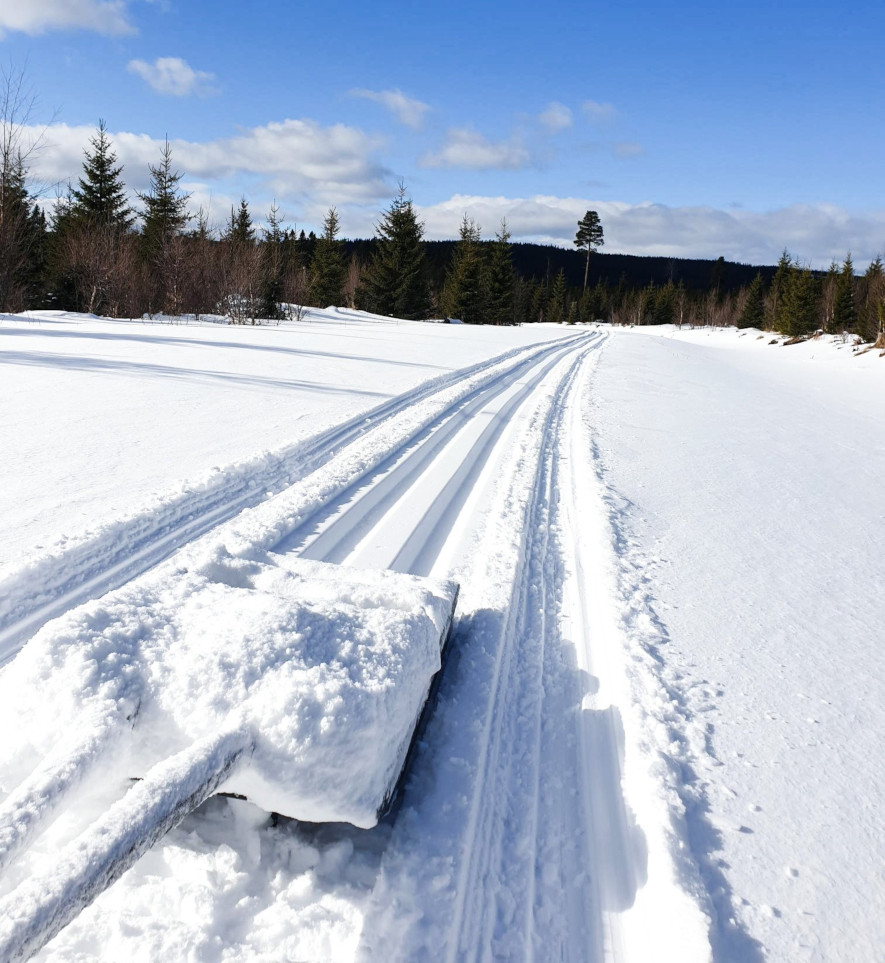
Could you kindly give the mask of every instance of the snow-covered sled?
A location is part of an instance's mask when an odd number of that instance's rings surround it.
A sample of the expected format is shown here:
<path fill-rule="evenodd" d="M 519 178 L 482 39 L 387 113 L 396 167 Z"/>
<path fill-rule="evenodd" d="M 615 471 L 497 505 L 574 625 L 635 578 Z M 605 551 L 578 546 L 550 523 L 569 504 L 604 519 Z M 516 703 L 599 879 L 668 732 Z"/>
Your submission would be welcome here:
<path fill-rule="evenodd" d="M 0 751 L 0 871 L 22 853 L 84 783 L 120 784 L 119 799 L 61 851 L 52 866 L 24 881 L 0 902 L 0 960 L 30 957 L 167 831 L 218 789 L 245 797 L 266 810 L 313 822 L 347 822 L 359 827 L 372 827 L 390 805 L 451 627 L 458 589 L 453 583 L 388 572 L 367 572 L 264 552 L 243 558 L 216 547 L 194 567 L 165 567 L 45 625 L 0 677 L 0 725 L 9 736 Z"/>

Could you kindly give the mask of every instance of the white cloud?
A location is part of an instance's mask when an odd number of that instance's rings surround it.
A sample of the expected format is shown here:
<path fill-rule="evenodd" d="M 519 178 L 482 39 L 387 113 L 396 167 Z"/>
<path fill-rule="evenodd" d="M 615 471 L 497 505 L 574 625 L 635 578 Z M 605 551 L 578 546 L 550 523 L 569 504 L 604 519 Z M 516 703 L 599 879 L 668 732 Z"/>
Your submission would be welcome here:
<path fill-rule="evenodd" d="M 127 4 L 122 0 L 0 0 L 0 35 L 6 31 L 16 31 L 34 35 L 55 29 L 84 29 L 110 35 L 119 35 L 136 32 L 127 16 Z"/>
<path fill-rule="evenodd" d="M 128 64 L 128 70 L 139 76 L 151 87 L 160 94 L 181 97 L 194 95 L 203 96 L 216 92 L 215 75 L 208 72 L 195 70 L 181 58 L 173 57 L 159 57 L 151 64 L 139 59 L 131 60 Z"/>
<path fill-rule="evenodd" d="M 551 132 L 559 132 L 572 126 L 573 120 L 571 111 L 567 106 L 555 101 L 550 103 L 538 117 L 541 124 Z"/>
<path fill-rule="evenodd" d="M 238 197 L 244 192 L 259 206 L 275 196 L 282 204 L 301 209 L 306 205 L 322 206 L 373 203 L 392 195 L 393 176 L 375 159 L 382 142 L 358 129 L 341 125 L 324 127 L 311 120 L 287 120 L 245 130 L 231 137 L 202 142 L 171 139 L 173 166 L 184 173 L 190 189 L 204 199 L 209 193 Z M 82 171 L 83 153 L 96 131 L 92 127 L 57 124 L 47 128 L 44 139 L 45 149 L 35 156 L 32 173 L 38 179 L 51 183 L 76 179 Z M 148 165 L 158 163 L 164 140 L 144 134 L 111 132 L 111 139 L 129 189 L 143 191 L 148 187 Z"/>
<path fill-rule="evenodd" d="M 596 124 L 602 124 L 607 123 L 613 120 L 618 113 L 612 104 L 607 102 L 599 102 L 588 100 L 582 104 L 582 110 L 589 119 Z"/>
<path fill-rule="evenodd" d="M 421 166 L 431 168 L 444 167 L 477 170 L 517 170 L 527 168 L 531 163 L 530 153 L 519 138 L 512 137 L 508 140 L 495 142 L 489 140 L 479 133 L 469 128 L 453 128 L 448 131 L 446 142 L 439 151 L 427 153 L 420 161 Z"/>
<path fill-rule="evenodd" d="M 605 231 L 604 251 L 649 256 L 714 258 L 723 255 L 726 259 L 755 264 L 775 264 L 784 247 L 801 260 L 823 269 L 834 258 L 841 261 L 850 249 L 857 267 L 863 268 L 885 246 L 885 210 L 857 214 L 829 204 L 795 205 L 763 213 L 739 209 L 722 210 L 709 207 L 673 207 L 650 203 L 633 204 L 570 197 L 542 196 L 519 198 L 457 195 L 446 201 L 419 209 L 429 238 L 453 238 L 465 211 L 481 224 L 498 224 L 504 216 L 516 240 L 572 246 L 578 221 L 589 208 L 598 212 Z"/>
<path fill-rule="evenodd" d="M 425 114 L 431 109 L 428 104 L 408 96 L 398 89 L 375 91 L 359 88 L 350 91 L 351 95 L 378 103 L 393 113 L 402 124 L 416 130 L 423 126 Z"/>

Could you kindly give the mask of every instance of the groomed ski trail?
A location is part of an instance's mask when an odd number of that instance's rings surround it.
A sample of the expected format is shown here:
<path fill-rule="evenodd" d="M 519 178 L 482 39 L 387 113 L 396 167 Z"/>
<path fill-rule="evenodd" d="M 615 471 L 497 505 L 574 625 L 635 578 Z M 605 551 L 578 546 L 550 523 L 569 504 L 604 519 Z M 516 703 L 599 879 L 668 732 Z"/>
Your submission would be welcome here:
<path fill-rule="evenodd" d="M 0 571 L 0 666 L 9 660 L 43 623 L 86 601 L 122 585 L 162 561 L 182 547 L 312 475 L 342 451 L 370 445 L 393 447 L 406 442 L 411 434 L 455 408 L 474 391 L 501 378 L 551 349 L 557 342 L 517 348 L 486 361 L 434 378 L 348 421 L 290 448 L 222 469 L 199 487 L 162 498 L 129 518 L 117 519 L 37 556 L 6 565 Z M 341 481 L 342 489 L 356 482 L 367 467 L 361 463 L 354 476 Z M 416 427 L 415 414 L 424 418 Z"/>
<path fill-rule="evenodd" d="M 646 841 L 624 798 L 621 777 L 623 735 L 617 710 L 596 698 L 607 655 L 587 580 L 598 575 L 599 562 L 587 558 L 582 499 L 592 461 L 583 395 L 606 335 L 587 331 L 512 354 L 394 414 L 332 455 L 319 470 L 205 535 L 206 544 L 243 544 L 361 567 L 384 567 L 457 579 L 463 590 L 439 697 L 408 778 L 402 807 L 394 824 L 367 831 L 328 827 L 332 850 L 341 845 L 381 861 L 366 889 L 356 890 L 347 878 L 324 883 L 356 925 L 351 952 L 340 958 L 408 960 L 570 960 L 623 963 L 643 958 L 625 951 L 620 922 L 646 881 Z M 284 822 L 262 833 L 314 837 L 309 827 Z M 152 887 L 137 865 L 117 886 Z M 247 932 L 246 918 L 263 909 L 239 906 L 237 931 Z M 587 509 L 606 528 L 601 500 L 589 496 Z M 77 946 L 79 920 L 57 939 Z M 288 923 L 289 945 L 298 946 L 298 913 Z M 190 821 L 192 833 L 203 818 L 197 813 Z M 313 919 L 309 903 L 297 912 Z M 89 912 L 105 913 L 101 900 Z"/>
<path fill-rule="evenodd" d="M 503 442 L 494 479 L 489 478 L 485 516 L 469 556 L 448 573 L 463 585 L 450 660 L 431 721 L 411 775 L 411 788 L 384 856 L 363 931 L 359 959 L 466 961 L 523 960 L 617 963 L 644 961 L 649 942 L 625 938 L 625 931 L 653 923 L 646 937 L 666 959 L 706 960 L 703 919 L 695 904 L 678 892 L 667 872 L 653 888 L 677 909 L 669 920 L 643 911 L 625 923 L 647 881 L 649 858 L 646 838 L 623 791 L 624 731 L 619 706 L 628 703 L 611 599 L 606 599 L 613 553 L 605 508 L 594 474 L 587 409 L 590 376 L 605 340 L 600 338 L 565 354 L 543 374 Z"/>

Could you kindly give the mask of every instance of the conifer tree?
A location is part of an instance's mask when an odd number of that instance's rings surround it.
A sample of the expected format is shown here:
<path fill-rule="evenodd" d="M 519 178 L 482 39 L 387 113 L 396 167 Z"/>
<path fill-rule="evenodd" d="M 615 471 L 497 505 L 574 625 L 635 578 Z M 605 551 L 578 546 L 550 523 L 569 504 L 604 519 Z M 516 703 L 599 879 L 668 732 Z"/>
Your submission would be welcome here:
<path fill-rule="evenodd" d="M 45 266 L 47 246 L 45 217 L 28 192 L 24 164 L 20 156 L 0 160 L 0 311 L 19 311 L 31 306 L 36 296 L 40 278 Z"/>
<path fill-rule="evenodd" d="M 30 122 L 34 101 L 26 90 L 24 74 L 0 68 L 0 311 L 18 311 L 31 306 L 36 298 L 46 248 L 45 221 L 27 187 L 29 158 L 38 147 L 40 137 L 33 138 Z"/>
<path fill-rule="evenodd" d="M 609 292 L 604 280 L 600 277 L 593 288 L 584 293 L 581 300 L 580 315 L 581 320 L 588 321 L 594 321 L 607 318 L 609 314 Z"/>
<path fill-rule="evenodd" d="M 554 279 L 548 306 L 547 320 L 552 323 L 560 323 L 567 319 L 567 297 L 568 289 L 564 269 L 561 268 Z"/>
<path fill-rule="evenodd" d="M 401 184 L 398 193 L 376 227 L 377 243 L 370 263 L 361 281 L 357 295 L 360 305 L 367 310 L 379 314 L 414 320 L 426 319 L 430 309 L 430 296 L 423 242 L 424 225 L 418 220 L 411 201 L 406 195 L 405 187 Z"/>
<path fill-rule="evenodd" d="M 158 166 L 149 165 L 150 185 L 147 192 L 139 195 L 146 208 L 143 217 L 142 246 L 148 260 L 156 259 L 171 240 L 181 234 L 188 222 L 187 205 L 190 195 L 181 193 L 178 186 L 183 174 L 172 170 L 171 148 L 167 139 L 164 145 L 161 162 Z"/>
<path fill-rule="evenodd" d="M 459 240 L 455 247 L 446 277 L 442 297 L 443 310 L 447 317 L 458 319 L 465 323 L 481 323 L 484 319 L 484 260 L 481 245 L 481 228 L 465 214 L 459 230 Z"/>
<path fill-rule="evenodd" d="M 284 317 L 282 305 L 284 298 L 284 276 L 286 261 L 286 237 L 280 222 L 279 209 L 275 201 L 269 212 L 262 245 L 263 265 L 259 313 L 262 318 L 278 320 Z"/>
<path fill-rule="evenodd" d="M 832 260 L 823 280 L 821 294 L 821 329 L 828 334 L 832 328 L 839 274 L 839 268 L 835 260 Z"/>
<path fill-rule="evenodd" d="M 676 287 L 670 278 L 666 284 L 656 291 L 652 308 L 650 321 L 655 324 L 672 324 L 676 314 Z"/>
<path fill-rule="evenodd" d="M 745 328 L 754 327 L 761 328 L 764 322 L 764 302 L 763 281 L 762 274 L 758 271 L 748 288 L 745 302 L 737 323 L 738 328 Z"/>
<path fill-rule="evenodd" d="M 782 326 L 778 329 L 792 337 L 800 337 L 811 333 L 816 329 L 818 316 L 820 292 L 817 280 L 809 268 L 792 270 L 782 298 L 781 308 Z"/>
<path fill-rule="evenodd" d="M 244 196 L 238 208 L 231 207 L 231 213 L 227 228 L 224 234 L 224 240 L 242 244 L 247 244 L 255 242 L 255 231 L 247 202 Z"/>
<path fill-rule="evenodd" d="M 340 228 L 340 222 L 336 209 L 331 207 L 324 220 L 323 233 L 317 240 L 310 267 L 310 299 L 314 306 L 323 307 L 339 305 L 343 302 L 343 290 L 346 272 L 341 245 L 337 238 Z"/>
<path fill-rule="evenodd" d="M 587 287 L 590 257 L 591 253 L 604 244 L 604 237 L 602 224 L 596 211 L 587 211 L 584 216 L 578 223 L 578 229 L 574 242 L 576 247 L 587 250 L 583 290 L 585 291 Z"/>
<path fill-rule="evenodd" d="M 863 290 L 863 304 L 862 309 L 859 313 L 859 333 L 866 341 L 873 341 L 877 339 L 879 334 L 879 309 L 885 299 L 885 268 L 881 255 L 877 255 L 868 267 L 864 275 Z"/>
<path fill-rule="evenodd" d="M 78 186 L 71 189 L 69 213 L 74 221 L 86 221 L 90 226 L 110 227 L 125 230 L 133 223 L 133 213 L 127 202 L 126 189 L 122 179 L 122 166 L 116 164 L 117 158 L 113 150 L 104 120 L 100 120 L 96 135 L 90 140 L 91 150 L 86 150 L 82 176 L 78 179 Z"/>
<path fill-rule="evenodd" d="M 173 315 L 181 314 L 184 293 L 185 255 L 182 233 L 188 221 L 187 205 L 190 195 L 181 193 L 178 186 L 183 174 L 173 170 L 171 148 L 167 140 L 164 144 L 160 165 L 149 165 L 150 183 L 147 193 L 138 194 L 145 206 L 141 243 L 142 255 L 152 272 L 152 292 L 149 305 L 151 311 L 159 308 Z"/>
<path fill-rule="evenodd" d="M 510 242 L 510 233 L 505 219 L 496 235 L 496 241 L 492 244 L 487 266 L 486 291 L 486 317 L 487 323 L 498 325 L 514 324 L 515 274 L 512 257 L 512 248 Z"/>
<path fill-rule="evenodd" d="M 852 332 L 856 330 L 857 316 L 854 293 L 855 281 L 853 265 L 850 252 L 844 262 L 839 276 L 837 280 L 833 317 L 834 332 Z"/>
<path fill-rule="evenodd" d="M 795 269 L 791 256 L 785 248 L 780 257 L 774 277 L 770 286 L 766 302 L 765 323 L 770 330 L 786 331 L 786 320 L 783 313 L 784 297 Z"/>

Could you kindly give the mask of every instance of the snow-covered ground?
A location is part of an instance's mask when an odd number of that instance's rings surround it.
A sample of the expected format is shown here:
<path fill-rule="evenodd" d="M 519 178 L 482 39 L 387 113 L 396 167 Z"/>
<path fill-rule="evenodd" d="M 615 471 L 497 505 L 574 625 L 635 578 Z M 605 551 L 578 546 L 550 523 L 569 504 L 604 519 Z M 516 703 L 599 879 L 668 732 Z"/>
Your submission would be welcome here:
<path fill-rule="evenodd" d="M 164 608 L 163 573 L 246 559 L 305 559 L 451 579 L 462 585 L 449 659 L 396 816 L 373 829 L 272 820 L 251 802 L 214 797 L 177 827 L 41 951 L 41 960 L 225 960 L 524 959 L 721 961 L 875 959 L 883 942 L 882 741 L 880 628 L 885 612 L 877 571 L 885 524 L 875 499 L 885 466 L 885 360 L 829 341 L 782 347 L 755 332 L 547 327 L 496 329 L 410 323 L 330 310 L 275 327 L 146 324 L 62 316 L 0 319 L 0 452 L 0 660 L 8 659 L 48 620 L 42 638 L 56 638 L 87 601 L 149 577 Z M 0 899 L 21 906 L 20 884 L 52 868 L 60 850 L 126 790 L 85 776 L 61 814 L 0 877 Z M 0 795 L 10 794 L 21 775 L 23 736 L 12 717 L 0 760 Z M 38 729 L 42 692 L 16 691 Z"/>
<path fill-rule="evenodd" d="M 885 947 L 885 762 L 880 748 L 885 735 L 882 565 L 885 528 L 880 489 L 885 478 L 885 361 L 876 350 L 856 356 L 851 346 L 827 339 L 782 347 L 756 332 L 651 330 L 619 332 L 613 337 L 593 387 L 595 432 L 612 526 L 618 537 L 625 624 L 637 658 L 650 663 L 662 683 L 663 702 L 648 704 L 663 750 L 679 768 L 689 842 L 717 915 L 711 934 L 717 960 L 877 960 Z"/>

